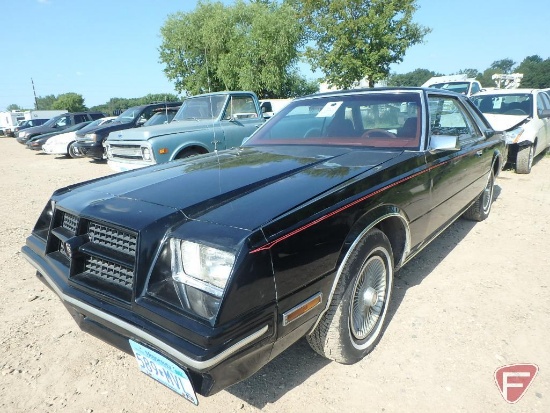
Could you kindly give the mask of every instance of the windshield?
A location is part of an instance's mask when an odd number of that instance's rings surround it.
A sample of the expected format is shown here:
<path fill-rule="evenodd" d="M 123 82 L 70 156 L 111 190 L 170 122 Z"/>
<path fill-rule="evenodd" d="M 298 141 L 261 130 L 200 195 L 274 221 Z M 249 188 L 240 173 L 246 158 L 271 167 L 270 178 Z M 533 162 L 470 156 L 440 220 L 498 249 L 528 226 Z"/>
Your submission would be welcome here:
<path fill-rule="evenodd" d="M 420 144 L 421 126 L 421 106 L 420 93 L 366 93 L 346 96 L 329 96 L 313 97 L 292 102 L 272 118 L 249 139 L 245 145 L 311 145 L 356 146 L 380 148 L 418 149 Z"/>
<path fill-rule="evenodd" d="M 116 122 L 125 123 L 130 123 L 134 121 L 141 114 L 142 110 L 142 108 L 138 107 L 133 107 L 126 110 L 119 115 L 115 120 Z"/>
<path fill-rule="evenodd" d="M 532 110 L 533 104 L 532 95 L 525 93 L 518 93 L 516 94 L 504 94 L 480 95 L 471 98 L 480 111 L 486 114 L 499 114 L 506 115 L 527 116 L 525 115 L 533 116 Z"/>
<path fill-rule="evenodd" d="M 469 82 L 444 82 L 440 83 L 437 83 L 429 86 L 432 88 L 444 89 L 458 93 L 467 94 L 470 84 Z"/>
<path fill-rule="evenodd" d="M 81 131 L 84 134 L 100 125 L 102 125 L 110 122 L 108 121 L 106 121 L 102 118 L 100 118 L 90 123 L 82 128 Z"/>
<path fill-rule="evenodd" d="M 227 98 L 227 95 L 212 95 L 186 99 L 172 121 L 197 120 L 209 120 L 218 119 L 224 107 L 225 102 Z"/>

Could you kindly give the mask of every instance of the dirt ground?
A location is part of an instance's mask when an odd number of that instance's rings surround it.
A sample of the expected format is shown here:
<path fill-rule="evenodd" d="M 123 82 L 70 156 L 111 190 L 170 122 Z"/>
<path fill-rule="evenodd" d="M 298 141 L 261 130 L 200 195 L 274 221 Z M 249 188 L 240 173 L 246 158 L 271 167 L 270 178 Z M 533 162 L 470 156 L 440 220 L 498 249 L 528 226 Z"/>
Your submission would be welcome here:
<path fill-rule="evenodd" d="M 250 378 L 209 398 L 200 397 L 198 408 L 141 373 L 134 358 L 80 331 L 56 295 L 35 278 L 35 272 L 22 256 L 20 250 L 52 192 L 59 187 L 112 173 L 107 165 L 31 152 L 11 138 L 0 138 L 0 412 L 109 412 L 122 413 L 145 412 L 294 412 L 299 410 L 327 412 L 550 412 L 550 155 L 538 160 L 529 176 L 505 170 L 497 181 L 491 216 L 481 224 L 460 220 L 454 224 L 400 272 L 390 310 L 390 322 L 379 345 L 367 358 L 353 366 L 340 365 L 317 356 L 302 340 Z M 514 363 L 536 363 L 540 370 L 524 397 L 515 405 L 507 404 L 497 389 L 493 374 L 498 367 Z"/>

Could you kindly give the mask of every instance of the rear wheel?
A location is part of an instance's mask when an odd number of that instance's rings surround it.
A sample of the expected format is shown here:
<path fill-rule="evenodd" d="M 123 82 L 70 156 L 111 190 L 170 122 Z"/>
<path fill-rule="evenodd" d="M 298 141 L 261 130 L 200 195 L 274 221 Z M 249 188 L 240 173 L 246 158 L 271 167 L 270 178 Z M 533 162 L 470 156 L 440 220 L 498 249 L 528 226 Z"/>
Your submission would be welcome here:
<path fill-rule="evenodd" d="M 472 206 L 463 214 L 463 217 L 467 219 L 477 221 L 479 222 L 485 220 L 489 215 L 491 208 L 493 199 L 494 185 L 494 173 L 491 168 L 487 181 L 486 186 L 483 191 Z"/>
<path fill-rule="evenodd" d="M 516 157 L 516 173 L 521 174 L 530 174 L 533 162 L 535 149 L 533 144 L 531 145 L 519 147 Z"/>
<path fill-rule="evenodd" d="M 344 364 L 351 364 L 360 360 L 372 351 L 382 336 L 382 332 L 391 296 L 393 281 L 393 257 L 390 242 L 383 232 L 373 229 L 359 240 L 343 263 L 341 274 L 328 310 L 322 317 L 317 326 L 311 334 L 307 336 L 308 343 L 316 352 L 325 357 Z"/>

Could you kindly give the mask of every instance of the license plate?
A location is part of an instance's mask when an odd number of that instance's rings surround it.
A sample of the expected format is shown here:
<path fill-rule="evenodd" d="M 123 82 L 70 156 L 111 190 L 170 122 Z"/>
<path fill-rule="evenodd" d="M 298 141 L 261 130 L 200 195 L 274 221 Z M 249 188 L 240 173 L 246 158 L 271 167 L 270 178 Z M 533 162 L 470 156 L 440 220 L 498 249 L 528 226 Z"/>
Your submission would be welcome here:
<path fill-rule="evenodd" d="M 161 355 L 131 340 L 128 340 L 138 363 L 139 369 L 144 373 L 182 396 L 196 405 L 198 405 L 198 400 L 191 383 L 185 371 L 180 368 L 172 362 Z"/>

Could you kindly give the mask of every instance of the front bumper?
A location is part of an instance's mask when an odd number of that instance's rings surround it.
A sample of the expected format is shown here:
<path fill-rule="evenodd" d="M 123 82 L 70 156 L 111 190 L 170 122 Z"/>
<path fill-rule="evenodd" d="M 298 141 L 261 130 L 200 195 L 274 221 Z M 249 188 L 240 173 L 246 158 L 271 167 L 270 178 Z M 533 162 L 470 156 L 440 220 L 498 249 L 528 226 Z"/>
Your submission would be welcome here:
<path fill-rule="evenodd" d="M 98 299 L 76 288 L 69 283 L 67 269 L 40 253 L 43 247 L 43 241 L 31 235 L 22 249 L 24 256 L 37 271 L 38 278 L 57 294 L 82 330 L 91 334 L 133 356 L 129 341 L 130 339 L 148 347 L 172 361 L 187 373 L 196 392 L 204 396 L 209 396 L 252 375 L 269 361 L 275 337 L 276 308 L 265 309 L 247 322 L 247 329 L 214 353 L 207 348 L 202 348 L 180 333 L 185 330 L 181 327 L 178 332 L 170 331 L 156 320 L 145 318 L 128 308 L 124 308 Z M 215 335 L 227 334 L 227 326 L 216 331 L 210 330 L 210 338 L 215 342 Z M 152 304 L 145 301 L 136 305 L 148 306 Z M 202 334 L 197 331 L 192 334 Z"/>
<path fill-rule="evenodd" d="M 89 143 L 85 143 L 76 141 L 75 147 L 81 155 L 92 158 L 102 160 L 100 159 L 105 159 L 104 149 L 101 143 L 97 144 Z"/>

